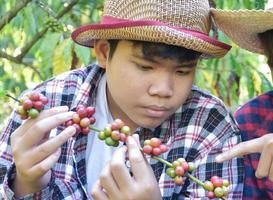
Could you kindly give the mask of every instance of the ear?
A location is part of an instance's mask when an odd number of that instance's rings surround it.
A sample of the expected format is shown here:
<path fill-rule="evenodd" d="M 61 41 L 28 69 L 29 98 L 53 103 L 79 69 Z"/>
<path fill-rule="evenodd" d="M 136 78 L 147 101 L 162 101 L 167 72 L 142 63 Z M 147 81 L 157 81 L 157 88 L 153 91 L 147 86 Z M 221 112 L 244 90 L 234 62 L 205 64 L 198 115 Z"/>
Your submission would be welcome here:
<path fill-rule="evenodd" d="M 106 68 L 106 64 L 108 59 L 109 51 L 110 48 L 109 43 L 107 40 L 97 40 L 95 43 L 94 48 L 96 55 L 99 66 L 103 68 Z"/>

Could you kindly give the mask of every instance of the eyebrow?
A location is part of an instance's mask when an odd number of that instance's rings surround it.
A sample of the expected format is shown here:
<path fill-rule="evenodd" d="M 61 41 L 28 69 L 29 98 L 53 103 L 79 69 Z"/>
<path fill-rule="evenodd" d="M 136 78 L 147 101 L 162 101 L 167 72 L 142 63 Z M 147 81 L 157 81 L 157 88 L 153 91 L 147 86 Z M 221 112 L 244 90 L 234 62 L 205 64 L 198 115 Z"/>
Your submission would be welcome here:
<path fill-rule="evenodd" d="M 194 60 L 193 60 L 182 62 L 184 63 L 178 63 L 180 64 L 175 67 L 179 68 L 186 68 L 195 67 L 197 64 L 198 63 L 198 59 Z M 157 64 L 161 63 L 158 61 L 153 57 L 144 57 L 140 55 L 136 54 L 132 55 L 132 56 L 138 59 L 144 60 Z M 163 59 L 165 58 L 160 58 Z"/>

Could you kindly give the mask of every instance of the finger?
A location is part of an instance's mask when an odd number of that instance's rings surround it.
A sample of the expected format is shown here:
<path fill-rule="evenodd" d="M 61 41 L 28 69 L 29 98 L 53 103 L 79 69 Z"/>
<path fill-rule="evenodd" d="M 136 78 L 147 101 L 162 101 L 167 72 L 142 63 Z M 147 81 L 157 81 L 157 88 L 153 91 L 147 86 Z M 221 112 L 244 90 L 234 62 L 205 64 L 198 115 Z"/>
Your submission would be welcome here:
<path fill-rule="evenodd" d="M 147 177 L 149 173 L 146 162 L 141 151 L 140 150 L 135 140 L 130 136 L 129 136 L 127 140 L 127 144 L 129 157 L 130 162 L 133 175 L 137 182 L 143 180 L 143 177 Z"/>
<path fill-rule="evenodd" d="M 230 149 L 224 152 L 216 157 L 216 162 L 223 162 L 227 160 L 229 160 L 233 158 L 245 155 L 252 153 L 261 152 L 263 147 L 263 141 L 262 143 L 263 138 L 258 138 L 256 139 L 251 140 L 244 142 L 242 142 Z"/>
<path fill-rule="evenodd" d="M 127 167 L 126 168 L 125 161 L 126 161 L 125 157 L 127 149 L 125 146 L 123 146 L 115 151 L 115 152 L 110 163 L 111 173 L 118 187 L 121 191 L 122 192 L 127 189 L 123 186 L 126 185 L 127 188 L 130 188 L 132 184 L 133 179 L 132 179 Z"/>
<path fill-rule="evenodd" d="M 137 134 L 133 134 L 132 136 L 135 140 L 137 143 L 139 148 L 141 145 L 140 144 L 139 135 Z"/>
<path fill-rule="evenodd" d="M 94 200 L 108 200 L 108 196 L 107 195 L 103 190 L 103 189 L 100 184 L 100 181 L 97 181 L 94 185 L 91 191 L 91 196 L 92 196 Z"/>
<path fill-rule="evenodd" d="M 269 180 L 273 182 L 273 160 L 272 160 L 270 168 L 269 176 Z"/>
<path fill-rule="evenodd" d="M 16 130 L 13 134 L 17 135 L 18 136 L 24 135 L 25 132 L 30 129 L 33 125 L 34 124 L 39 121 L 45 118 L 58 114 L 63 112 L 67 112 L 69 108 L 66 106 L 60 106 L 58 107 L 54 107 L 50 109 L 46 110 L 44 110 L 39 114 L 37 118 L 32 119 L 28 119 L 17 129 Z"/>
<path fill-rule="evenodd" d="M 110 164 L 107 164 L 105 168 L 103 169 L 101 174 L 100 177 L 100 184 L 101 186 L 106 192 L 110 198 L 111 199 L 118 199 L 118 195 L 120 192 L 116 182 L 115 181 L 111 173 L 110 166 Z"/>
<path fill-rule="evenodd" d="M 70 126 L 65 129 L 59 134 L 55 137 L 48 140 L 42 144 L 38 146 L 29 153 L 29 158 L 33 160 L 34 163 L 32 164 L 36 164 L 38 162 L 39 162 L 47 157 L 51 154 L 53 153 L 65 143 L 70 138 L 76 133 L 76 130 L 74 126 Z"/>
<path fill-rule="evenodd" d="M 272 148 L 268 148 L 268 146 L 265 146 L 261 154 L 258 165 L 257 169 L 255 173 L 256 177 L 259 178 L 267 177 L 269 174 L 270 169 L 272 162 Z"/>
<path fill-rule="evenodd" d="M 62 113 L 48 117 L 39 121 L 35 124 L 22 136 L 22 140 L 26 142 L 24 142 L 24 147 L 28 149 L 29 148 L 38 143 L 44 138 L 45 134 L 49 132 L 53 129 L 62 124 L 66 121 L 72 118 L 72 114 L 73 116 L 74 112 L 64 112 L 66 113 Z"/>
<path fill-rule="evenodd" d="M 53 165 L 57 162 L 60 156 L 61 152 L 61 148 L 60 147 L 57 151 L 50 155 L 45 159 L 39 163 L 30 168 L 30 174 L 34 174 L 38 177 L 40 177 L 42 176 L 51 169 Z"/>

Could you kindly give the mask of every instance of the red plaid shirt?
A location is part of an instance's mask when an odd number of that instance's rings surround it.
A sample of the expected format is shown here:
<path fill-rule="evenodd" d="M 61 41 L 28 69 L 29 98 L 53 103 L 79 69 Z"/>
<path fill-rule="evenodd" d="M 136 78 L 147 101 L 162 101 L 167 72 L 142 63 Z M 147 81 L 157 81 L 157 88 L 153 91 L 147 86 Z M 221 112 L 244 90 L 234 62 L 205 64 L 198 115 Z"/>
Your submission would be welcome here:
<path fill-rule="evenodd" d="M 242 159 L 236 158 L 222 164 L 218 164 L 214 162 L 215 156 L 221 152 L 225 148 L 230 148 L 240 142 L 240 135 L 232 117 L 226 108 L 220 100 L 206 93 L 193 86 L 191 93 L 185 103 L 166 121 L 161 125 L 153 130 L 143 128 L 139 128 L 137 132 L 140 136 L 142 142 L 146 139 L 153 137 L 161 138 L 163 142 L 170 145 L 170 150 L 163 155 L 163 158 L 171 162 L 180 157 L 184 157 L 188 161 L 192 161 L 198 166 L 193 175 L 203 181 L 208 180 L 211 176 L 216 175 L 228 179 L 231 184 L 228 199 L 238 200 L 242 198 L 243 180 L 243 164 Z M 69 199 L 73 200 L 91 198 L 85 188 L 86 184 L 86 170 L 85 155 L 87 140 L 87 136 L 80 135 L 75 138 L 73 138 L 63 145 L 61 155 L 58 161 L 52 169 L 52 177 L 47 187 L 41 191 L 34 194 L 30 194 L 21 199 Z M 71 110 L 75 109 L 77 105 L 82 104 L 95 106 L 96 95 L 99 81 L 105 71 L 94 64 L 85 68 L 69 72 L 56 77 L 41 84 L 34 89 L 48 97 L 49 101 L 46 109 L 56 106 L 65 105 L 69 106 Z M 15 173 L 15 167 L 11 151 L 10 140 L 10 135 L 22 122 L 17 114 L 13 112 L 9 121 L 0 138 L 0 194 L 3 199 L 10 199 L 15 196 L 10 189 L 8 183 L 14 179 Z M 160 187 L 162 194 L 163 200 L 176 199 L 207 199 L 205 190 L 191 181 L 187 180 L 183 187 L 175 185 L 173 181 L 166 175 L 166 166 L 159 162 L 151 159 L 151 164 Z M 65 128 L 61 126 L 53 133 L 57 134 Z"/>
<path fill-rule="evenodd" d="M 242 134 L 242 140 L 245 141 L 260 137 L 268 133 L 273 133 L 273 91 L 270 91 L 250 101 L 238 110 L 235 114 L 236 119 L 240 127 Z M 258 153 L 244 156 L 245 174 L 244 188 L 243 199 L 248 200 L 266 200 L 273 199 L 273 183 L 268 178 L 258 179 L 255 176 L 255 172 L 257 168 L 260 155 Z"/>

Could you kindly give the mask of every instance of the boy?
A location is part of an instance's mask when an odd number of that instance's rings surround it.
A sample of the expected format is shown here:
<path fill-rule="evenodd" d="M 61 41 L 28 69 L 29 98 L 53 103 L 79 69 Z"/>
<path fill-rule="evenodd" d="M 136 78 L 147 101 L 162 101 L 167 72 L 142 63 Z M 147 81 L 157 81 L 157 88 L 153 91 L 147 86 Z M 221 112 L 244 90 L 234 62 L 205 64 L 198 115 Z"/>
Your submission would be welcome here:
<path fill-rule="evenodd" d="M 239 108 L 235 113 L 235 117 L 241 130 L 242 138 L 243 142 L 228 151 L 225 152 L 217 157 L 217 161 L 220 162 L 231 159 L 235 157 L 244 155 L 245 173 L 244 190 L 243 199 L 247 200 L 250 199 L 273 199 L 273 125 L 272 105 L 273 95 L 273 91 L 269 91 L 251 100 Z M 212 13 L 219 28 L 236 43 L 241 47 L 252 52 L 263 54 L 267 57 L 272 76 L 273 62 L 273 0 L 268 0 L 265 10 L 241 10 L 237 11 L 223 10 L 212 10 Z M 253 23 L 246 23 L 250 21 Z"/>
<path fill-rule="evenodd" d="M 213 162 L 215 155 L 224 148 L 229 148 L 241 141 L 233 119 L 221 101 L 196 87 L 192 86 L 197 63 L 201 56 L 220 57 L 227 53 L 230 47 L 208 36 L 210 29 L 209 2 L 202 0 L 188 1 L 184 0 L 166 1 L 106 0 L 101 24 L 83 26 L 73 32 L 72 37 L 76 43 L 95 48 L 98 64 L 63 74 L 41 84 L 34 89 L 48 97 L 49 101 L 47 109 L 39 115 L 37 119 L 29 119 L 22 123 L 17 114 L 13 113 L 7 127 L 1 136 L 1 180 L 1 193 L 4 198 L 18 197 L 28 199 L 91 199 L 91 191 L 94 199 L 207 199 L 204 189 L 187 180 L 183 187 L 177 186 L 166 174 L 166 166 L 152 160 L 148 163 L 138 148 L 138 135 L 141 143 L 148 138 L 157 137 L 170 146 L 170 150 L 162 156 L 170 162 L 181 157 L 194 162 L 198 166 L 193 175 L 204 181 L 215 175 L 228 179 L 231 184 L 229 198 L 241 199 L 243 175 L 242 160 L 237 158 L 224 164 L 217 164 Z M 79 104 L 96 106 L 95 116 L 97 120 L 94 126 L 102 129 L 116 118 L 122 119 L 126 125 L 130 126 L 136 140 L 130 137 L 126 147 L 112 148 L 99 141 L 95 133 L 91 131 L 88 136 L 80 135 L 72 137 L 76 130 L 70 127 L 65 129 L 60 125 L 72 117 L 72 113 L 67 110 L 74 110 Z M 132 177 L 125 164 L 125 155 L 127 147 L 132 172 Z M 50 140 L 47 135 L 51 131 Z"/>

